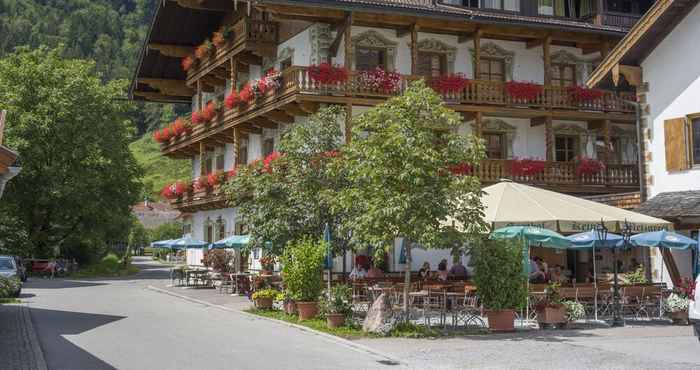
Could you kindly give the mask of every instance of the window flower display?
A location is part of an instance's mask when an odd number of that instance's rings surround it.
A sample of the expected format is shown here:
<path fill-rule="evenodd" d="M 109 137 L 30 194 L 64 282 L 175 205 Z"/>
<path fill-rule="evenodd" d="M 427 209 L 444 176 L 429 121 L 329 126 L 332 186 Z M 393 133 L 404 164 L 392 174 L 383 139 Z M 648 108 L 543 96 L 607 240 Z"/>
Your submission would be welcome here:
<path fill-rule="evenodd" d="M 386 71 L 380 68 L 368 71 L 362 71 L 359 73 L 358 80 L 361 88 L 381 92 L 387 94 L 392 94 L 398 92 L 401 86 L 401 75 L 395 72 Z"/>
<path fill-rule="evenodd" d="M 579 86 L 569 86 L 567 90 L 569 97 L 572 101 L 577 102 L 585 103 L 594 101 L 599 99 L 603 97 L 603 91 L 595 89 L 591 89 Z"/>
<path fill-rule="evenodd" d="M 524 158 L 522 159 L 514 159 L 512 162 L 511 171 L 513 175 L 518 176 L 533 176 L 544 172 L 546 166 L 546 162 L 542 160 Z"/>
<path fill-rule="evenodd" d="M 210 51 L 213 49 L 213 45 L 210 40 L 207 39 L 199 46 L 195 49 L 195 54 L 196 58 L 201 60 L 202 59 L 209 55 Z"/>
<path fill-rule="evenodd" d="M 598 174 L 605 170 L 605 165 L 600 161 L 595 159 L 583 157 L 580 157 L 576 159 L 578 163 L 576 167 L 576 172 L 577 176 L 586 175 L 590 176 Z"/>
<path fill-rule="evenodd" d="M 510 81 L 505 83 L 505 88 L 506 92 L 514 101 L 519 102 L 529 102 L 535 100 L 543 91 L 543 86 L 535 83 L 529 82 L 524 82 Z"/>
<path fill-rule="evenodd" d="M 225 107 L 230 110 L 231 109 L 232 109 L 241 103 L 241 100 L 239 94 L 236 90 L 232 90 L 230 94 L 226 96 L 224 103 Z"/>
<path fill-rule="evenodd" d="M 472 174 L 473 169 L 471 165 L 467 163 L 461 163 L 463 164 L 454 165 L 449 167 L 449 171 L 454 175 L 459 176 L 467 176 Z"/>
<path fill-rule="evenodd" d="M 461 72 L 457 74 L 445 75 L 432 80 L 430 86 L 436 91 L 441 94 L 451 94 L 458 93 L 464 90 L 470 84 L 470 80 L 465 77 Z"/>
<path fill-rule="evenodd" d="M 321 63 L 321 64 L 308 67 L 309 78 L 314 82 L 322 84 L 331 84 L 342 83 L 346 82 L 348 78 L 348 74 L 347 70 L 343 67 L 335 66 L 328 63 Z"/>

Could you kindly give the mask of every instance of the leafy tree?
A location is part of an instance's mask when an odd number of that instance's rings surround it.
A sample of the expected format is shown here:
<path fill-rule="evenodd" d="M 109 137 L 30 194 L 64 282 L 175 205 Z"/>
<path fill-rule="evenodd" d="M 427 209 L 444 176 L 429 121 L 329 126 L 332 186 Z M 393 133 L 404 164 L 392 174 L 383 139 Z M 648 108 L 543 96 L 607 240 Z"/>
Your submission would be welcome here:
<path fill-rule="evenodd" d="M 451 248 L 453 243 L 465 243 L 484 229 L 483 208 L 480 202 L 480 183 L 477 177 L 468 175 L 468 168 L 480 162 L 484 156 L 483 145 L 475 137 L 456 134 L 456 129 L 463 122 L 458 114 L 445 107 L 439 96 L 421 81 L 412 84 L 403 96 L 395 97 L 363 114 L 353 121 L 352 142 L 341 151 L 344 162 L 342 170 L 351 184 L 340 192 L 339 203 L 341 207 L 350 210 L 353 215 L 347 222 L 357 240 L 385 249 L 392 245 L 396 238 L 401 237 L 429 248 Z M 408 290 L 410 281 L 411 247 L 406 244 L 406 286 L 404 292 L 404 302 L 408 302 Z M 467 227 L 463 230 L 456 230 L 447 222 L 450 218 Z"/>
<path fill-rule="evenodd" d="M 171 222 L 162 224 L 155 228 L 150 230 L 147 230 L 148 236 L 150 242 L 156 241 L 176 239 L 181 238 L 183 234 L 182 231 L 182 224 L 178 222 Z"/>
<path fill-rule="evenodd" d="M 134 218 L 131 230 L 129 235 L 128 244 L 130 250 L 138 250 L 141 248 L 148 246 L 150 242 L 147 231 L 143 225 L 138 219 Z"/>
<path fill-rule="evenodd" d="M 488 240 L 478 245 L 473 251 L 473 262 L 475 271 L 474 280 L 484 305 L 487 309 L 498 310 L 523 308 L 527 299 L 526 276 L 523 272 L 523 250 L 522 243 L 516 240 Z"/>
<path fill-rule="evenodd" d="M 22 48 L 0 60 L 0 109 L 8 109 L 7 145 L 17 150 L 21 156 L 22 172 L 8 184 L 0 212 L 9 215 L 15 225 L 28 235 L 29 254 L 46 257 L 68 242 L 96 246 L 113 241 L 126 240 L 131 226 L 130 206 L 138 200 L 140 171 L 127 147 L 127 121 L 124 115 L 126 108 L 122 98 L 125 87 L 125 81 L 102 82 L 93 62 L 82 60 L 68 60 L 61 57 L 62 50 L 42 48 L 32 51 Z"/>
<path fill-rule="evenodd" d="M 321 236 L 326 222 L 333 228 L 336 248 L 343 249 L 347 244 L 347 238 L 343 238 L 342 226 L 346 217 L 345 211 L 335 206 L 334 199 L 345 182 L 343 178 L 334 174 L 331 170 L 338 158 L 342 138 L 339 122 L 342 118 L 341 111 L 338 107 L 323 108 L 305 122 L 293 125 L 282 136 L 279 147 L 281 151 L 264 160 L 237 169 L 237 174 L 229 184 L 227 190 L 233 205 L 238 207 L 242 222 L 249 226 L 252 241 L 250 246 L 266 248 L 276 255 L 280 255 L 284 247 L 290 241 L 299 240 L 306 236 L 317 238 Z"/>

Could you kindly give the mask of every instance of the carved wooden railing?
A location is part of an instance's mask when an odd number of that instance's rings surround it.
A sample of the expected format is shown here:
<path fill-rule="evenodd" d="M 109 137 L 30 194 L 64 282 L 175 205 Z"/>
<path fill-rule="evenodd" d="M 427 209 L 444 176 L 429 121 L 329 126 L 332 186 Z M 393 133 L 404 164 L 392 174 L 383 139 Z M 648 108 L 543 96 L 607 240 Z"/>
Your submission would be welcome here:
<path fill-rule="evenodd" d="M 639 187 L 638 164 L 607 164 L 604 170 L 595 175 L 577 174 L 577 164 L 573 162 L 546 162 L 544 171 L 533 175 L 522 175 L 514 174 L 512 170 L 513 160 L 485 160 L 473 169 L 473 174 L 477 176 L 485 183 L 497 182 L 503 179 L 509 179 L 517 182 L 537 185 L 554 186 L 559 185 L 592 186 Z"/>
<path fill-rule="evenodd" d="M 588 99 L 577 99 L 569 88 L 552 86 L 543 88 L 542 92 L 532 99 L 519 99 L 511 97 L 506 91 L 506 83 L 497 81 L 471 80 L 465 88 L 460 91 L 441 94 L 447 103 L 496 105 L 510 107 L 525 107 L 613 112 L 632 113 L 634 107 L 624 101 L 633 98 L 628 94 L 620 94 L 610 91 L 601 90 L 602 96 Z M 350 94 L 357 97 L 378 98 L 384 98 L 403 93 L 409 84 L 422 77 L 402 74 L 397 88 L 389 91 L 368 86 L 361 81 L 357 72 L 350 72 L 347 82 L 323 83 L 311 79 L 308 68 L 295 66 L 284 71 L 285 91 L 295 91 L 300 93 L 320 95 L 343 95 Z"/>

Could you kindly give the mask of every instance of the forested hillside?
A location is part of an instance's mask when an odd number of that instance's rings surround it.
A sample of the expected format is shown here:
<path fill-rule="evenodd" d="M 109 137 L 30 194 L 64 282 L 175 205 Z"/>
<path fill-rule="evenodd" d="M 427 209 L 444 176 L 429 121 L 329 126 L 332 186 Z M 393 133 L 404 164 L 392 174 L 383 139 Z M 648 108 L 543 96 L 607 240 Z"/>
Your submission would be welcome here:
<path fill-rule="evenodd" d="M 145 36 L 153 13 L 160 0 L 0 0 L 0 58 L 11 52 L 18 46 L 26 45 L 33 48 L 43 45 L 54 47 L 62 44 L 64 48 L 64 57 L 96 60 L 97 68 L 104 80 L 121 79 L 130 79 L 137 61 L 142 41 Z M 135 103 L 130 113 L 134 143 L 131 147 L 137 159 L 145 170 L 144 180 L 147 192 L 163 182 L 165 178 L 175 177 L 183 173 L 188 163 L 181 161 L 170 161 L 162 167 L 163 161 L 152 155 L 139 155 L 148 152 L 157 151 L 157 144 L 149 140 L 137 140 L 164 122 L 169 122 L 174 118 L 173 107 L 164 107 L 158 104 Z"/>

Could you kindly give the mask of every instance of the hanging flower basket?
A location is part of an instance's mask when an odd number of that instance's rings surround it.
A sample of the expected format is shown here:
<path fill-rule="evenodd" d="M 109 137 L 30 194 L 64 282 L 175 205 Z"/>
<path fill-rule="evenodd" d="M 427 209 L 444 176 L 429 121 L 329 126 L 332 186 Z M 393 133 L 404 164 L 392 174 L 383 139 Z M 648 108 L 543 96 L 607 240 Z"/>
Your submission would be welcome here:
<path fill-rule="evenodd" d="M 207 39 L 199 46 L 195 49 L 195 55 L 197 59 L 201 60 L 206 57 L 209 56 L 210 53 L 213 49 L 213 45 L 210 40 Z"/>
<path fill-rule="evenodd" d="M 195 61 L 193 57 L 191 56 L 187 56 L 183 58 L 181 62 L 181 66 L 183 70 L 185 72 L 190 70 L 194 64 Z"/>
<path fill-rule="evenodd" d="M 505 83 L 505 88 L 506 92 L 511 99 L 516 102 L 523 103 L 530 102 L 536 100 L 539 95 L 543 92 L 543 86 L 535 83 L 529 82 L 524 82 L 510 81 Z"/>
<path fill-rule="evenodd" d="M 345 83 L 348 78 L 348 73 L 346 68 L 332 65 L 328 63 L 323 63 L 318 65 L 313 65 L 308 68 L 309 78 L 314 82 L 321 84 L 332 84 Z"/>
<path fill-rule="evenodd" d="M 463 164 L 454 165 L 449 167 L 449 171 L 454 175 L 459 176 L 467 176 L 472 174 L 473 169 L 471 165 L 467 163 L 461 163 Z"/>
<path fill-rule="evenodd" d="M 359 72 L 358 81 L 362 89 L 369 90 L 386 94 L 393 94 L 398 92 L 401 86 L 401 75 L 395 72 L 389 72 L 377 67 L 375 70 Z"/>
<path fill-rule="evenodd" d="M 175 183 L 165 186 L 161 192 L 161 196 L 167 199 L 177 199 L 183 196 L 187 190 L 188 184 L 181 181 L 174 182 Z"/>
<path fill-rule="evenodd" d="M 575 102 L 582 103 L 589 103 L 593 101 L 597 100 L 603 97 L 603 91 L 595 89 L 591 89 L 579 86 L 569 86 L 567 90 L 570 100 Z"/>
<path fill-rule="evenodd" d="M 200 113 L 200 115 L 204 122 L 211 122 L 216 116 L 218 112 L 218 103 L 215 101 L 210 101 L 206 106 Z"/>
<path fill-rule="evenodd" d="M 591 158 L 581 157 L 577 159 L 576 172 L 577 176 L 585 175 L 590 176 L 598 174 L 605 170 L 605 165 L 601 161 Z"/>
<path fill-rule="evenodd" d="M 431 87 L 436 91 L 441 94 L 454 94 L 459 93 L 469 86 L 470 80 L 465 77 L 462 73 L 457 73 L 459 74 L 454 74 L 441 76 L 431 81 Z"/>
<path fill-rule="evenodd" d="M 249 104 L 253 101 L 254 97 L 254 96 L 250 83 L 247 83 L 240 92 L 239 96 L 241 101 L 247 104 Z"/>
<path fill-rule="evenodd" d="M 534 176 L 544 172 L 546 166 L 546 162 L 542 160 L 532 159 L 526 159 L 516 159 L 512 161 L 511 169 L 511 173 L 516 176 Z"/>

